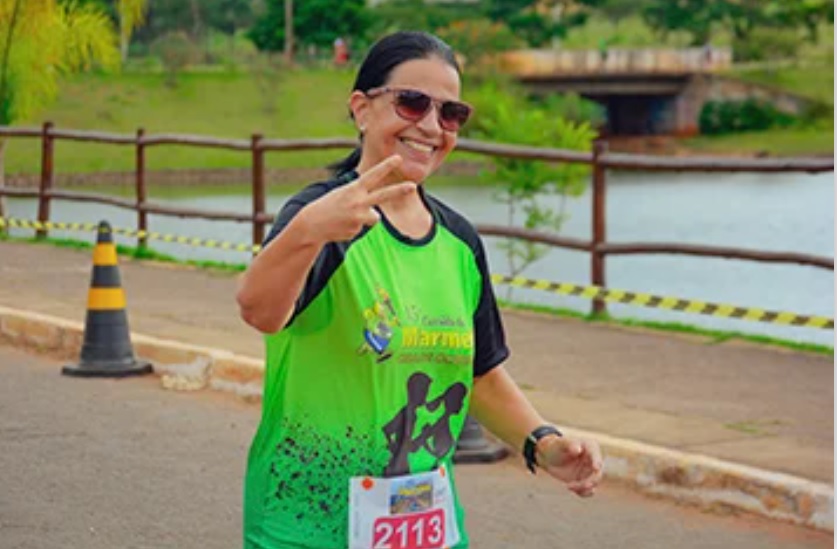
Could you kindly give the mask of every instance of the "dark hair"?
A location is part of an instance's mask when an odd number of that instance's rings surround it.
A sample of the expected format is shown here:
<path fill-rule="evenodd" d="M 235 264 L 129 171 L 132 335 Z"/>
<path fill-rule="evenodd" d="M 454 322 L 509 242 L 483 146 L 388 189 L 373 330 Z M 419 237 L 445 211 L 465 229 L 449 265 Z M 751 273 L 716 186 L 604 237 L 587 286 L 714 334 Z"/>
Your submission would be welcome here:
<path fill-rule="evenodd" d="M 372 46 L 360 67 L 352 91 L 367 91 L 373 88 L 383 86 L 387 81 L 391 73 L 396 67 L 405 62 L 418 59 L 425 59 L 436 56 L 449 64 L 460 74 L 461 70 L 450 46 L 436 36 L 425 32 L 411 31 L 401 31 L 383 37 Z M 347 158 L 327 166 L 336 175 L 352 170 L 357 167 L 361 157 L 362 147 L 358 146 Z"/>

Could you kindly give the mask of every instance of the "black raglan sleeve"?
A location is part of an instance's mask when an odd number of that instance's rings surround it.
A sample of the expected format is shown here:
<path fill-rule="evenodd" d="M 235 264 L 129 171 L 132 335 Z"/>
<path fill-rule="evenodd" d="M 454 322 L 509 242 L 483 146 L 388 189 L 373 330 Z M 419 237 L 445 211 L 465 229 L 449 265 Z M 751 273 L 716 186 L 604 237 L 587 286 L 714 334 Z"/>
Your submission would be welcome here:
<path fill-rule="evenodd" d="M 474 226 L 463 216 L 430 194 L 426 194 L 419 188 L 423 198 L 437 220 L 466 245 L 474 260 L 477 272 L 472 275 L 478 278 L 478 300 L 473 319 L 475 342 L 475 351 L 473 370 L 475 377 L 484 375 L 507 359 L 511 353 L 506 343 L 504 329 L 491 282 L 491 278 L 484 246 Z"/>
<path fill-rule="evenodd" d="M 322 290 L 326 285 L 330 277 L 341 263 L 344 256 L 343 246 L 338 243 L 330 243 L 325 245 L 318 255 L 307 276 L 306 281 L 296 301 L 294 311 L 286 326 L 292 324 L 295 319 Z M 267 246 L 291 221 L 305 206 L 323 196 L 344 182 L 338 180 L 320 183 L 316 183 L 307 187 L 299 193 L 288 200 L 279 212 L 269 233 L 263 242 L 263 246 Z"/>
<path fill-rule="evenodd" d="M 475 233 L 475 244 L 472 248 L 481 280 L 481 288 L 479 301 L 474 316 L 475 346 L 474 371 L 475 377 L 482 376 L 506 360 L 510 356 L 510 351 L 506 343 L 504 329 L 491 282 L 491 277 L 486 258 L 484 247 L 479 237 Z"/>

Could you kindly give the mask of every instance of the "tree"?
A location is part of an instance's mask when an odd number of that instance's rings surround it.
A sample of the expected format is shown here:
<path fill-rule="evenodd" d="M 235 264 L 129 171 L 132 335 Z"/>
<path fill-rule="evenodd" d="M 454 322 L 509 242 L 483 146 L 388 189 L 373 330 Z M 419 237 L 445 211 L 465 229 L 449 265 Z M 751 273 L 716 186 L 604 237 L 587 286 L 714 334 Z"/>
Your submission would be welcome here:
<path fill-rule="evenodd" d="M 107 14 L 119 28 L 120 50 L 122 62 L 127 59 L 128 47 L 133 32 L 144 23 L 147 9 L 148 0 L 57 0 L 59 5 L 68 5 L 91 6 Z"/>
<path fill-rule="evenodd" d="M 801 0 L 790 2 L 780 2 L 775 0 L 767 3 L 766 11 L 777 21 L 787 21 L 791 26 L 804 28 L 810 41 L 816 43 L 819 39 L 818 29 L 822 23 L 834 23 L 834 0 Z"/>
<path fill-rule="evenodd" d="M 209 27 L 216 29 L 225 34 L 233 35 L 240 29 L 244 28 L 252 23 L 253 16 L 252 3 L 250 0 L 204 0 L 200 3 L 205 12 L 205 19 Z"/>
<path fill-rule="evenodd" d="M 230 52 L 231 58 L 235 51 L 235 37 L 238 30 L 248 27 L 253 23 L 253 15 L 252 2 L 249 0 L 209 0 L 201 3 L 205 8 L 207 25 L 211 28 L 216 29 L 229 37 Z"/>
<path fill-rule="evenodd" d="M 119 41 L 116 29 L 105 11 L 95 3 L 62 2 L 54 0 L 0 0 L 0 125 L 9 125 L 18 120 L 26 118 L 57 96 L 59 76 L 89 69 L 95 65 L 110 69 L 119 66 Z M 3 186 L 5 141 L 0 139 L 0 186 Z M 0 215 L 4 214 L 0 203 Z"/>
<path fill-rule="evenodd" d="M 122 63 L 127 60 L 128 48 L 132 32 L 144 22 L 145 12 L 147 5 L 147 0 L 113 0 L 118 3 L 116 11 L 119 19 L 120 39 L 120 51 Z"/>
<path fill-rule="evenodd" d="M 693 45 L 702 45 L 708 43 L 711 35 L 712 23 L 719 19 L 718 0 L 679 0 L 675 1 L 663 0 L 652 0 L 643 12 L 643 17 L 650 27 L 663 34 L 677 30 L 681 30 L 689 34 Z"/>
<path fill-rule="evenodd" d="M 646 0 L 646 6 L 642 12 L 647 23 L 656 30 L 663 33 L 675 30 L 681 30 L 691 34 L 693 45 L 700 45 L 709 42 L 714 26 L 728 30 L 736 41 L 745 42 L 756 29 L 764 28 L 783 29 L 805 29 L 810 40 L 817 40 L 817 29 L 820 24 L 827 21 L 833 22 L 833 0 Z"/>
<path fill-rule="evenodd" d="M 505 23 L 517 36 L 525 40 L 530 47 L 541 47 L 549 44 L 553 39 L 565 36 L 568 30 L 585 22 L 589 14 L 589 9 L 580 2 L 568 0 L 482 0 L 482 12 L 493 21 Z"/>
<path fill-rule="evenodd" d="M 371 23 L 371 18 L 367 9 L 365 0 L 308 0 L 295 3 L 293 17 L 293 30 L 295 41 L 298 45 L 330 48 L 337 37 L 349 38 L 356 40 L 364 38 Z M 247 34 L 259 50 L 276 51 L 283 51 L 285 34 L 285 0 L 268 0 L 265 13 L 256 19 L 255 23 Z"/>
<path fill-rule="evenodd" d="M 293 13 L 294 11 L 293 0 L 284 0 L 284 12 L 283 16 L 284 20 L 284 60 L 289 66 L 293 62 L 294 40 L 294 18 Z"/>
<path fill-rule="evenodd" d="M 467 97 L 475 107 L 475 118 L 467 127 L 467 137 L 476 137 L 496 142 L 589 151 L 596 133 L 587 121 L 576 123 L 568 120 L 548 104 L 540 107 L 528 100 L 520 87 L 508 81 L 489 79 Z M 565 209 L 567 198 L 580 196 L 584 191 L 589 172 L 589 166 L 571 163 L 554 163 L 498 157 L 493 157 L 494 172 L 483 174 L 485 181 L 500 184 L 500 190 L 495 196 L 496 200 L 506 205 L 508 226 L 521 224 L 525 229 L 559 231 L 567 217 Z M 548 252 L 547 246 L 517 239 L 511 239 L 498 245 L 506 254 L 511 276 L 518 276 L 531 264 Z M 551 195 L 560 197 L 559 211 L 553 210 L 544 199 Z"/>
<path fill-rule="evenodd" d="M 173 88 L 177 87 L 179 74 L 195 59 L 195 47 L 186 32 L 182 31 L 172 31 L 158 38 L 152 45 L 152 51 L 158 55 L 163 64 L 165 72 L 165 83 L 168 87 Z"/>
<path fill-rule="evenodd" d="M 460 2 L 435 2 L 429 3 L 422 0 L 388 0 L 378 4 L 371 9 L 372 24 L 371 31 L 374 35 L 379 36 L 400 30 L 421 29 L 434 32 L 458 22 L 471 21 L 478 18 L 485 18 L 480 9 L 475 9 L 470 3 Z"/>
<path fill-rule="evenodd" d="M 456 52 L 464 57 L 468 74 L 473 75 L 477 72 L 491 68 L 491 60 L 498 53 L 514 49 L 523 46 L 522 42 L 506 25 L 484 18 L 458 21 L 437 30 L 437 35 L 450 45 Z"/>
<path fill-rule="evenodd" d="M 148 48 L 164 36 L 186 32 L 193 43 L 199 45 L 205 41 L 208 30 L 213 29 L 231 37 L 239 30 L 250 26 L 253 20 L 253 2 L 249 0 L 155 0 L 148 7 L 144 26 L 137 30 L 135 42 L 141 44 L 144 48 Z M 234 40 L 230 39 L 230 51 L 234 50 Z M 204 52 L 204 57 L 209 57 L 208 52 Z"/>
<path fill-rule="evenodd" d="M 637 15 L 641 13 L 647 3 L 647 0 L 578 0 L 578 4 L 586 7 L 592 11 L 603 16 L 616 28 L 621 21 L 633 15 Z"/>

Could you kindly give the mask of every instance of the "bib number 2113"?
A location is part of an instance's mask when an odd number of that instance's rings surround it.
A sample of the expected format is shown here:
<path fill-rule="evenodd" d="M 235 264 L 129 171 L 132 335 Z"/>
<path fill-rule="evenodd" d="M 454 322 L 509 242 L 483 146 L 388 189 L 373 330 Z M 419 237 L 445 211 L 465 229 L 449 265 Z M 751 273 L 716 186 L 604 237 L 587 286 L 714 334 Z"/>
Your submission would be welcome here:
<path fill-rule="evenodd" d="M 383 517 L 378 518 L 375 522 L 373 528 L 373 549 L 439 549 L 443 547 L 445 536 L 445 526 L 444 513 L 440 508 L 429 512 Z"/>

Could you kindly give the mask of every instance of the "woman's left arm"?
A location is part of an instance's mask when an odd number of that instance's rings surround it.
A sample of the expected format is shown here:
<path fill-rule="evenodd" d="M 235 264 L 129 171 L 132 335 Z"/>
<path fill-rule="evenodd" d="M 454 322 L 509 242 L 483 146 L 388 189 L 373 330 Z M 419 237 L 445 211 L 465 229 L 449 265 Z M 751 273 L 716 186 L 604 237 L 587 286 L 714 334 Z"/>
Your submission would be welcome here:
<path fill-rule="evenodd" d="M 470 413 L 479 423 L 514 449 L 521 450 L 526 439 L 533 430 L 547 423 L 537 412 L 502 365 L 475 379 L 471 401 Z M 591 496 L 601 480 L 603 472 L 602 456 L 598 444 L 593 440 L 567 438 L 554 435 L 547 435 L 539 440 L 536 446 L 536 459 L 538 466 L 566 484 L 568 489 L 583 497 Z"/>

